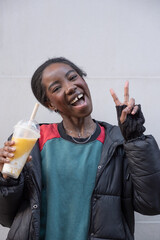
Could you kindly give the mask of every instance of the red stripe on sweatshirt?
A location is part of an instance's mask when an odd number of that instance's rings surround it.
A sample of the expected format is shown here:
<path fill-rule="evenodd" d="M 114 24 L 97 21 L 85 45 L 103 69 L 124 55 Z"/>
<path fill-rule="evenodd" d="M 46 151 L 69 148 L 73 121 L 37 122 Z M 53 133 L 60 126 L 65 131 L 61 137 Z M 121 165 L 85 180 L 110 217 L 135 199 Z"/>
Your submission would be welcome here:
<path fill-rule="evenodd" d="M 40 132 L 39 145 L 40 151 L 42 150 L 45 143 L 49 140 L 55 138 L 60 138 L 60 135 L 58 131 L 58 124 L 53 123 L 55 124 L 41 125 L 40 128 Z"/>
<path fill-rule="evenodd" d="M 101 129 L 101 132 L 97 138 L 97 140 L 101 142 L 102 143 L 104 143 L 105 139 L 105 128 L 103 126 L 99 125 Z"/>

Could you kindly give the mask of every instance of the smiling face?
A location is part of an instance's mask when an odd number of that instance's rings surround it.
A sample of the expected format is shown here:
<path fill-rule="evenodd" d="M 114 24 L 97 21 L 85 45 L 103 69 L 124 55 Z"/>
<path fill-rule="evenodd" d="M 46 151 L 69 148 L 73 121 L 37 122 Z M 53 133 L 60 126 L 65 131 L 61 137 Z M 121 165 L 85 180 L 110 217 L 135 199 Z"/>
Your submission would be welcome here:
<path fill-rule="evenodd" d="M 92 111 L 92 103 L 91 99 L 90 92 L 86 83 L 83 78 L 78 75 L 78 74 L 73 68 L 66 64 L 62 63 L 54 63 L 45 68 L 43 72 L 42 79 L 42 84 L 45 88 L 47 97 L 49 100 L 48 104 L 47 104 L 50 109 L 54 110 L 58 110 L 64 120 L 65 117 L 74 117 L 78 118 L 85 117 L 90 115 Z"/>

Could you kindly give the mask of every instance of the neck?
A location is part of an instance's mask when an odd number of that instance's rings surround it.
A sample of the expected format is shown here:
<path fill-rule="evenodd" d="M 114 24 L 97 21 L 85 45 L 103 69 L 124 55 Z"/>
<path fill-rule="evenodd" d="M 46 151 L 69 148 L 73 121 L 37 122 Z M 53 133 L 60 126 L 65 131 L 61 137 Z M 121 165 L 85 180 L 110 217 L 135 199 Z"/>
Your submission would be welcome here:
<path fill-rule="evenodd" d="M 66 120 L 68 119 L 63 119 L 63 125 L 66 132 L 69 135 L 76 138 L 86 138 L 90 136 L 94 133 L 96 127 L 96 123 L 92 120 L 91 116 L 89 116 L 83 119 L 79 119 L 73 120 L 74 119 Z"/>

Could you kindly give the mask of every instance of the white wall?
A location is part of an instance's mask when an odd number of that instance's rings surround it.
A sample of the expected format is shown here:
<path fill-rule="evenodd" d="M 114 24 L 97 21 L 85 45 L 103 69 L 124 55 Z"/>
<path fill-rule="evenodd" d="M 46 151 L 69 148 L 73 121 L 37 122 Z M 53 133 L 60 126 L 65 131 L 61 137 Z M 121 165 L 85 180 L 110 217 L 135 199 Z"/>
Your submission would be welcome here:
<path fill-rule="evenodd" d="M 120 98 L 123 99 L 123 87 L 126 80 L 130 80 L 130 95 L 136 98 L 137 103 L 141 103 L 146 120 L 145 125 L 147 129 L 146 133 L 152 133 L 156 138 L 160 146 L 159 122 L 160 118 L 159 105 L 160 97 L 159 93 L 160 85 L 160 49 L 159 45 L 160 41 L 160 0 L 80 0 L 33 0 L 0 0 L 0 94 L 1 98 L 0 105 L 0 117 L 1 121 L 0 130 L 1 135 L 0 142 L 1 147 L 7 137 L 12 131 L 14 124 L 21 119 L 28 119 L 32 111 L 35 101 L 30 88 L 30 79 L 35 69 L 43 62 L 51 57 L 64 56 L 70 59 L 84 69 L 88 74 L 87 81 L 90 87 L 92 94 L 94 106 L 93 117 L 100 120 L 104 120 L 116 124 L 117 122 L 114 104 L 109 93 L 109 88 L 114 88 Z M 160 216 L 145 217 L 136 213 L 136 240 L 160 240 Z M 59 116 L 51 113 L 46 109 L 40 106 L 36 119 L 40 122 L 56 122 L 60 120 Z M 8 229 L 0 228 L 1 239 L 5 239 Z"/>

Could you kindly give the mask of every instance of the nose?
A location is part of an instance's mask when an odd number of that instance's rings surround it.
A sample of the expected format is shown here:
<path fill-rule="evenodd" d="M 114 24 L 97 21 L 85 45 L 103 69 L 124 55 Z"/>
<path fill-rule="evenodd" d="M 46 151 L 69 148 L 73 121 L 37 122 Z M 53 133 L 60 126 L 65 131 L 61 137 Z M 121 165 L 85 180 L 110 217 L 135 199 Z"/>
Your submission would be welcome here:
<path fill-rule="evenodd" d="M 75 94 L 75 92 L 77 88 L 74 84 L 67 84 L 66 87 L 65 91 L 66 95 L 72 95 L 74 92 Z"/>

